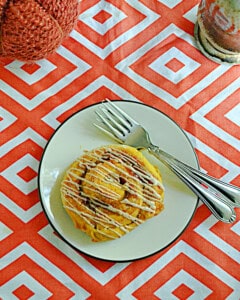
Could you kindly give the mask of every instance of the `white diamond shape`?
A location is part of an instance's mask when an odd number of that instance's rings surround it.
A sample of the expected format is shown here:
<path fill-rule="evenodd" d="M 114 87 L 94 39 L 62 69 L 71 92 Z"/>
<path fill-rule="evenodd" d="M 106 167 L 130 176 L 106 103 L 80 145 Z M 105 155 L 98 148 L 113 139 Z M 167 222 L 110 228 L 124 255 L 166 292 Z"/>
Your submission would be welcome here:
<path fill-rule="evenodd" d="M 26 255 L 31 260 L 39 266 L 43 267 L 47 273 L 51 274 L 52 277 L 59 282 L 63 283 L 67 283 L 68 289 L 72 291 L 75 297 L 70 298 L 73 300 L 80 299 L 84 300 L 89 298 L 90 294 L 77 283 L 70 277 L 50 261 L 48 260 L 42 255 L 28 244 L 25 242 L 18 246 L 1 258 L 1 266 L 0 264 L 1 269 L 5 268 L 10 265 L 24 255 Z M 15 284 L 15 290 L 18 286 L 15 280 L 16 277 L 14 277 L 14 281 L 8 281 L 8 286 L 0 286 L 0 297 L 3 296 L 3 291 L 8 293 L 8 289 L 12 289 L 12 284 Z M 22 272 L 25 280 L 21 285 L 23 284 L 27 285 L 30 281 L 31 288 L 33 291 L 32 284 L 33 282 L 35 284 L 34 278 L 33 280 L 26 272 Z M 42 286 L 37 286 L 39 290 L 34 289 L 34 292 L 37 293 L 38 298 L 36 297 L 30 299 L 37 299 L 35 300 L 44 299 L 49 299 L 49 297 L 44 298 L 39 296 L 39 292 L 38 291 L 42 290 Z M 6 297 L 2 299 L 18 299 L 14 298 Z M 18 277 L 18 281 L 21 281 L 21 277 Z M 79 262 L 76 263 L 80 266 Z"/>
<path fill-rule="evenodd" d="M 204 239 L 216 247 L 222 252 L 224 253 L 232 259 L 239 263 L 240 259 L 240 254 L 239 249 L 237 249 L 229 244 L 220 236 L 216 234 L 211 230 L 214 225 L 218 222 L 211 214 L 208 218 L 197 227 L 196 227 L 194 231 Z M 237 232 L 239 225 L 236 224 L 235 230 L 233 226 L 231 229 L 236 233 L 239 234 Z"/>
<path fill-rule="evenodd" d="M 10 235 L 13 231 L 4 224 L 1 222 L 0 223 L 0 241 L 1 241 Z"/>
<path fill-rule="evenodd" d="M 92 42 L 79 32 L 75 30 L 71 32 L 70 36 L 78 42 L 86 47 L 96 55 L 97 55 L 102 59 L 106 58 L 108 55 L 114 51 L 119 47 L 134 37 L 145 29 L 158 19 L 161 16 L 148 8 L 148 7 L 137 0 L 125 0 L 126 3 L 142 14 L 144 13 L 145 17 L 141 22 L 139 22 L 128 30 L 124 32 L 119 36 L 111 42 L 108 43 L 103 49 L 96 44 Z M 85 21 L 84 19 L 88 19 L 88 14 L 83 20 L 81 13 L 80 18 L 84 23 Z"/>
<path fill-rule="evenodd" d="M 151 51 L 151 49 L 159 44 L 171 35 L 173 34 L 182 39 L 194 47 L 196 47 L 194 37 L 188 34 L 173 24 L 171 24 L 141 47 L 140 47 L 134 52 L 127 56 L 118 63 L 115 68 L 130 78 L 145 89 L 152 93 L 157 97 L 164 101 L 176 109 L 178 109 L 188 102 L 191 99 L 202 90 L 208 86 L 213 82 L 220 76 L 228 71 L 230 67 L 226 65 L 222 64 L 216 68 L 201 80 L 197 82 L 197 83 L 180 95 L 177 98 L 160 86 L 155 84 L 143 77 L 130 67 L 144 55 Z"/>
<path fill-rule="evenodd" d="M 149 67 L 162 76 L 176 84 L 178 83 L 185 78 L 195 71 L 200 65 L 200 64 L 193 60 L 178 49 L 174 47 L 172 47 L 172 48 L 159 57 L 149 65 Z M 166 65 L 169 62 L 174 58 L 183 63 L 184 66 L 176 72 L 168 68 Z"/>
<path fill-rule="evenodd" d="M 230 121 L 235 123 L 236 125 L 240 126 L 240 104 L 239 104 L 236 106 L 225 115 L 225 117 L 227 117 Z"/>
<path fill-rule="evenodd" d="M 171 293 L 178 288 L 181 284 L 183 284 L 187 286 L 194 291 L 194 295 L 193 293 L 188 299 L 196 299 L 194 300 L 200 299 L 204 299 L 209 295 L 213 292 L 212 291 L 195 278 L 183 270 L 181 270 L 166 283 L 154 293 L 160 299 L 177 300 L 178 298 Z"/>
<path fill-rule="evenodd" d="M 170 8 L 172 8 L 179 4 L 179 3 L 183 1 L 181 0 L 157 0 Z"/>
<path fill-rule="evenodd" d="M 5 93 L 14 100 L 30 111 L 39 105 L 47 99 L 54 95 L 71 83 L 77 78 L 78 78 L 88 70 L 92 67 L 71 52 L 71 51 L 61 45 L 56 52 L 63 57 L 63 58 L 76 66 L 76 69 L 69 73 L 54 84 L 48 88 L 42 91 L 34 97 L 33 97 L 30 102 L 28 98 L 18 91 L 13 87 L 5 82 L 0 80 L 1 87 L 4 93 Z M 20 71 L 14 69 L 11 71 L 15 74 Z"/>
<path fill-rule="evenodd" d="M 198 5 L 200 4 L 195 5 L 192 9 L 191 9 L 182 16 L 191 22 L 194 23 L 195 23 L 197 18 Z"/>
<path fill-rule="evenodd" d="M 21 68 L 25 63 L 20 61 L 16 60 L 5 66 L 6 70 L 7 69 L 22 80 L 26 82 L 29 86 L 35 83 L 45 77 L 57 67 L 54 65 L 49 61 L 45 59 L 43 59 L 38 61 L 34 64 L 37 64 L 40 68 L 35 71 L 34 73 L 30 74 L 25 71 Z"/>
<path fill-rule="evenodd" d="M 119 299 L 125 299 L 132 300 L 136 299 L 133 295 L 135 291 L 141 287 L 143 282 L 149 281 L 161 270 L 169 264 L 182 253 L 198 264 L 208 272 L 220 280 L 224 281 L 232 290 L 231 296 L 230 294 L 228 299 L 238 299 L 240 293 L 238 280 L 233 277 L 217 265 L 188 244 L 183 241 L 179 241 L 175 246 L 171 248 L 151 265 L 143 271 L 140 275 L 135 278 L 127 285 L 120 291 L 119 291 L 117 295 Z M 170 299 L 172 298 L 164 297 L 160 299 Z M 217 243 L 214 244 L 216 247 Z M 188 282 L 185 283 L 188 285 Z"/>
<path fill-rule="evenodd" d="M 78 254 L 74 249 L 67 244 L 61 239 L 60 239 L 54 234 L 53 230 L 50 225 L 48 225 L 42 229 L 38 232 L 41 236 L 54 246 L 57 248 L 72 261 L 77 265 L 81 265 L 81 268 L 91 277 L 102 285 L 105 285 L 125 269 L 129 266 L 130 263 L 127 263 L 115 264 L 112 266 L 107 270 L 103 272 L 97 268 L 83 257 Z"/>
<path fill-rule="evenodd" d="M 212 132 L 216 136 L 220 136 L 222 140 L 226 141 L 231 147 L 235 147 L 239 152 L 240 146 L 240 140 L 227 132 L 223 129 L 215 124 L 215 123 L 211 121 L 205 116 L 224 101 L 234 93 L 234 92 L 239 90 L 240 82 L 240 77 L 239 77 L 225 88 L 218 93 L 208 101 L 195 112 L 191 115 L 191 119 L 202 127 L 208 129 L 206 130 Z M 229 182 L 235 178 L 239 173 L 239 166 L 233 163 L 225 157 L 212 149 L 212 148 L 207 149 L 197 148 L 201 151 L 206 155 L 216 161 L 218 155 L 220 160 L 224 162 L 224 167 L 230 171 L 223 177 L 221 179 L 225 181 Z M 216 70 L 219 74 L 219 67 L 222 69 L 226 65 L 220 65 L 214 72 L 214 74 Z M 213 76 L 215 77 L 211 76 L 211 77 L 216 79 L 220 74 Z M 204 148 L 206 147 L 206 144 L 202 144 Z"/>
<path fill-rule="evenodd" d="M 0 203 L 10 211 L 14 214 L 25 223 L 29 222 L 31 220 L 37 216 L 41 211 L 42 213 L 42 208 L 40 202 L 38 202 L 34 205 L 30 207 L 30 208 L 26 210 L 17 205 L 14 201 L 9 198 L 4 194 L 0 192 Z M 0 233 L 2 230 L 2 234 L 6 233 L 9 230 L 5 229 L 1 230 L 1 225 L 0 228 Z M 0 234 L 0 241 L 1 239 L 1 232 Z"/>
<path fill-rule="evenodd" d="M 82 21 L 94 30 L 98 32 L 99 34 L 103 35 L 108 31 L 114 26 L 120 22 L 125 18 L 127 17 L 124 13 L 115 6 L 105 1 L 100 1 L 95 5 L 81 14 L 80 13 L 79 19 Z M 93 18 L 93 17 L 101 11 L 105 11 L 112 15 L 112 16 L 103 23 L 101 24 Z"/>
<path fill-rule="evenodd" d="M 2 176 L 10 182 L 19 189 L 26 195 L 27 195 L 37 188 L 37 177 L 36 177 L 32 179 L 28 182 L 24 181 L 21 177 L 16 174 L 20 172 L 20 171 L 27 167 L 29 167 L 35 171 L 37 172 L 38 171 L 38 167 L 39 161 L 37 160 L 29 154 L 26 155 L 18 160 L 8 168 L 6 169 L 2 172 Z"/>
<path fill-rule="evenodd" d="M 238 221 L 238 222 L 234 224 L 231 228 L 231 230 L 239 236 L 240 236 L 240 221 Z"/>
<path fill-rule="evenodd" d="M 28 140 L 30 140 L 37 144 L 41 147 L 45 147 L 47 140 L 46 140 L 39 134 L 30 128 L 26 128 L 25 130 L 21 132 L 21 133 L 10 140 L 0 147 L 0 156 L 2 156 L 6 154 L 16 147 L 16 145 L 22 144 Z"/>
<path fill-rule="evenodd" d="M 2 119 L 0 122 L 0 132 L 7 128 L 8 127 L 16 121 L 18 119 L 13 115 L 9 113 L 11 112 L 9 112 L 2 107 L 0 107 L 0 116 Z"/>
<path fill-rule="evenodd" d="M 51 293 L 36 280 L 27 273 L 27 272 L 23 271 L 14 277 L 5 284 L 0 288 L 1 293 L 0 291 L 1 296 L 6 297 L 3 299 L 19 299 L 13 295 L 13 292 L 18 288 L 23 285 L 24 285 L 35 294 L 31 297 L 32 300 L 47 299 L 53 294 Z"/>
<path fill-rule="evenodd" d="M 129 99 L 136 100 L 133 95 L 129 93 L 124 89 L 119 86 L 108 78 L 103 75 L 99 77 L 86 87 L 67 101 L 58 106 L 42 118 L 43 121 L 50 126 L 55 129 L 56 128 L 60 125 L 60 122 L 57 120 L 59 115 L 61 115 L 63 111 L 67 111 L 68 110 L 81 101 L 90 95 L 103 86 L 108 88 L 122 99 Z"/>

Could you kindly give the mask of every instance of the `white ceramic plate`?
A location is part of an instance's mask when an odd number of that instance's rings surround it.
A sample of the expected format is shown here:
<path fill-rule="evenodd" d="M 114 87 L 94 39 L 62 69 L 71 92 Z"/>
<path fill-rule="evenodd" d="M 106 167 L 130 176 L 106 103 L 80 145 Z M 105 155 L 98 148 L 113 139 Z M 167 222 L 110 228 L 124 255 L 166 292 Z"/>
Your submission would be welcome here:
<path fill-rule="evenodd" d="M 129 261 L 146 257 L 164 249 L 177 239 L 187 227 L 194 214 L 196 208 L 198 204 L 198 198 L 170 171 L 165 166 L 152 156 L 145 152 L 144 153 L 151 162 L 159 167 L 162 174 L 165 191 L 165 209 L 161 214 L 149 220 L 121 238 L 113 241 L 93 243 L 88 236 L 74 227 L 72 222 L 62 206 L 60 195 L 60 183 L 64 172 L 69 165 L 86 150 L 90 150 L 97 147 L 114 143 L 111 139 L 100 132 L 91 123 L 96 119 L 95 110 L 99 104 L 95 104 L 76 113 L 65 121 L 56 131 L 49 141 L 46 147 L 40 164 L 39 173 L 39 193 L 44 211 L 50 223 L 54 229 L 68 244 L 86 254 L 101 259 L 113 261 Z M 150 134 L 152 142 L 184 162 L 198 169 L 198 163 L 196 155 L 192 146 L 189 140 L 181 128 L 172 120 L 168 116 L 153 108 L 142 103 L 121 100 L 116 102 L 116 104 L 144 126 Z"/>

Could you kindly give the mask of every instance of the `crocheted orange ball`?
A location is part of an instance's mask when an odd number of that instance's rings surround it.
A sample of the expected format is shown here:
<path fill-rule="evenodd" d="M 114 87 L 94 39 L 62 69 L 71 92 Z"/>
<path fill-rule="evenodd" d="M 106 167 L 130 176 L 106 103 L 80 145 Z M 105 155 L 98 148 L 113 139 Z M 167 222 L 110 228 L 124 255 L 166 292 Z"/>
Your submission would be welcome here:
<path fill-rule="evenodd" d="M 78 15 L 78 0 L 0 0 L 0 56 L 26 61 L 33 61 L 41 59 L 54 52 L 59 47 L 63 40 L 70 32 L 73 28 Z"/>

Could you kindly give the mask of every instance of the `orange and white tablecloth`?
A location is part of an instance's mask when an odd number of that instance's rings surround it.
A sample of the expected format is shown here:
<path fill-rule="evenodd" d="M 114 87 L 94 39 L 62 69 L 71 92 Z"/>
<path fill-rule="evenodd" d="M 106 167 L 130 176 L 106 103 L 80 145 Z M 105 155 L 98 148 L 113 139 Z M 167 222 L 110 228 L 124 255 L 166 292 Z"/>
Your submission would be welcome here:
<path fill-rule="evenodd" d="M 224 181 L 240 186 L 240 66 L 221 65 L 208 59 L 197 50 L 194 35 L 194 27 L 199 1 L 175 0 L 82 0 L 80 6 L 81 11 L 76 27 L 58 50 L 48 58 L 29 65 L 19 61 L 1 59 L 0 70 L 0 127 L 1 131 L 0 166 L 1 173 L 0 184 L 0 300 L 16 299 L 160 299 L 166 300 L 173 299 L 227 299 L 236 300 L 240 298 L 239 267 L 240 234 L 239 209 L 237 209 L 237 221 L 232 224 L 219 223 L 206 207 L 200 204 L 194 217 L 186 231 L 167 249 L 145 259 L 122 263 L 101 261 L 79 253 L 63 242 L 54 232 L 43 212 L 39 199 L 37 185 L 38 168 L 45 145 L 58 126 L 71 115 L 82 108 L 107 98 L 137 100 L 157 108 L 172 118 L 185 130 L 197 153 L 202 170 Z"/>

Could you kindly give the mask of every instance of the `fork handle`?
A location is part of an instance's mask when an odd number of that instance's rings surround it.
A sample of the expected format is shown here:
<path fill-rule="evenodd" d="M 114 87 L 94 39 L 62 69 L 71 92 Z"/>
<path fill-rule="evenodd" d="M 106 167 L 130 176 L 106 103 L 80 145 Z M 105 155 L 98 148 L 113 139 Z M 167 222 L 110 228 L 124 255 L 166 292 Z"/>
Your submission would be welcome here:
<path fill-rule="evenodd" d="M 158 148 L 157 146 L 151 145 L 147 150 L 168 167 L 189 187 L 210 210 L 217 219 L 223 222 L 228 223 L 233 223 L 236 219 L 236 214 L 233 208 L 232 198 L 228 197 L 229 191 L 223 193 L 222 190 L 226 191 L 225 190 L 225 184 L 221 185 L 222 182 L 218 181 L 216 185 L 210 178 L 205 179 L 204 174 L 200 172 L 193 172 L 194 169 L 186 165 Z M 232 188 L 231 190 L 230 196 L 232 195 Z M 238 199 L 236 196 L 234 199 Z"/>
<path fill-rule="evenodd" d="M 216 192 L 220 192 L 221 194 L 225 196 L 225 200 L 230 201 L 231 204 L 235 207 L 240 207 L 240 189 L 236 186 L 229 184 L 205 174 L 200 171 L 189 166 L 175 159 L 176 163 L 179 164 L 193 176 L 197 177 L 200 182 L 201 179 L 203 183 L 208 183 Z"/>
<path fill-rule="evenodd" d="M 153 146 L 158 149 L 156 150 L 158 154 L 165 158 L 166 159 L 170 160 L 183 169 L 201 183 L 208 184 L 214 191 L 223 194 L 220 196 L 224 197 L 225 202 L 226 201 L 230 201 L 231 204 L 235 207 L 240 207 L 240 188 L 236 186 L 229 184 L 217 179 L 210 176 L 180 161 L 171 155 L 158 148 L 157 146 Z"/>

